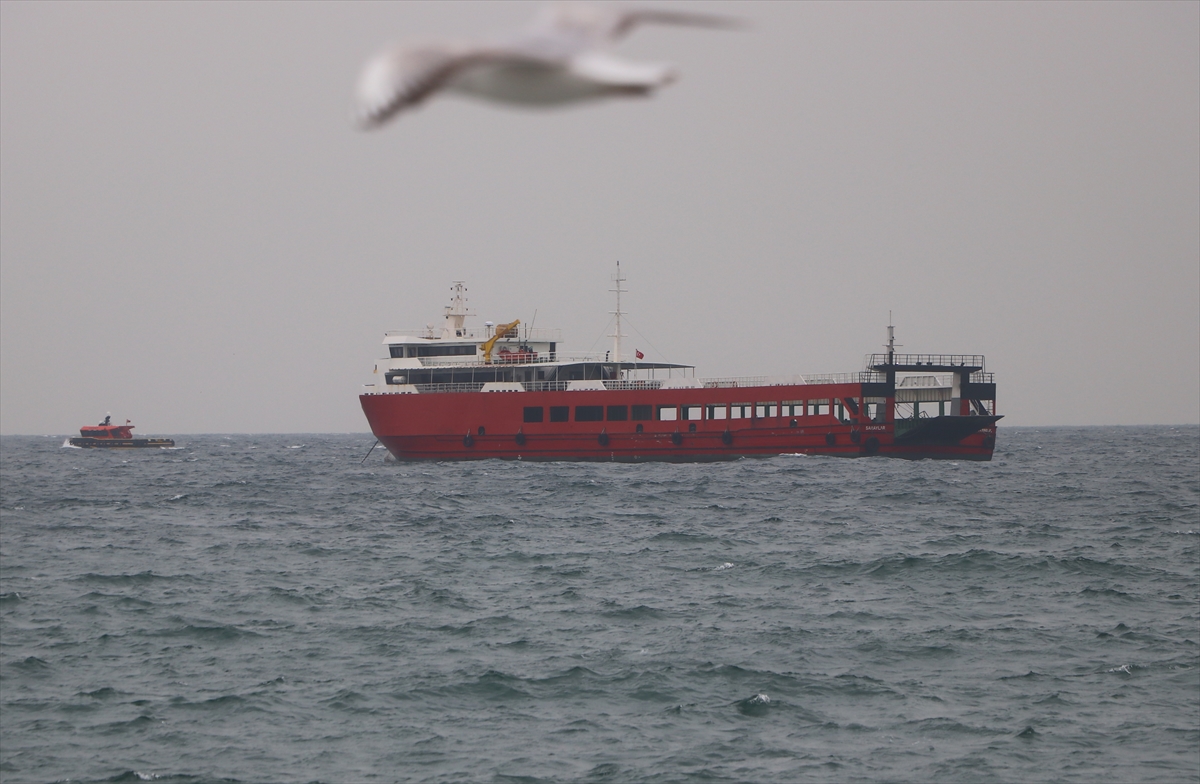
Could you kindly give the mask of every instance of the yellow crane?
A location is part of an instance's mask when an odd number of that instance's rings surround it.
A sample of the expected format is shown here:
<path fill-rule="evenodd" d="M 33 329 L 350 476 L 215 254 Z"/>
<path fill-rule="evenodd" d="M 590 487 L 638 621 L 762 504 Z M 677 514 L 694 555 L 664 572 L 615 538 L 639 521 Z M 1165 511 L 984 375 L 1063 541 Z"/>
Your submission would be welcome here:
<path fill-rule="evenodd" d="M 492 337 L 482 344 L 484 352 L 484 359 L 485 363 L 492 363 L 492 351 L 496 342 L 502 338 L 511 335 L 516 336 L 517 333 L 516 328 L 520 323 L 519 319 L 506 324 L 500 325 L 496 328 L 495 333 Z"/>

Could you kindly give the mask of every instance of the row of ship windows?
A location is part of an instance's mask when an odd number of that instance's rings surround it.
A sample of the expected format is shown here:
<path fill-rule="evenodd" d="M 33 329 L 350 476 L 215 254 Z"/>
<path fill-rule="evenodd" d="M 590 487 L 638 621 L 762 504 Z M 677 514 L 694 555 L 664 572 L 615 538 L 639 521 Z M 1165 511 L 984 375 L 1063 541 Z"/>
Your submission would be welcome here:
<path fill-rule="evenodd" d="M 831 412 L 831 400 L 820 400 L 699 405 L 647 405 L 575 406 L 574 422 L 608 421 L 638 421 L 715 420 L 776 417 L 825 416 Z M 550 406 L 549 411 L 549 422 L 570 422 L 570 406 Z M 545 413 L 544 406 L 524 407 L 524 422 L 543 422 Z M 832 403 L 838 419 L 844 419 L 847 411 L 857 416 L 858 402 L 851 400 L 849 409 L 840 399 Z M 882 401 L 866 403 L 868 417 L 873 418 L 881 411 Z"/>
<path fill-rule="evenodd" d="M 430 346 L 415 346 L 393 345 L 389 347 L 391 358 L 446 356 L 476 356 L 476 345 Z"/>

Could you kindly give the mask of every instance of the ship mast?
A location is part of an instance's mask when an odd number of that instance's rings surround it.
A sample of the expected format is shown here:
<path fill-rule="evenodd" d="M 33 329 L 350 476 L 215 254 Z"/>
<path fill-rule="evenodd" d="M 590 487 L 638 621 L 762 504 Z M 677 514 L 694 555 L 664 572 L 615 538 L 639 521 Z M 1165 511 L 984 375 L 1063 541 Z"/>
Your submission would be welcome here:
<path fill-rule="evenodd" d="M 889 310 L 889 324 L 887 328 L 888 332 L 888 341 L 886 345 L 889 365 L 894 364 L 894 350 L 895 346 L 894 337 L 894 328 L 892 316 L 892 312 Z"/>
<path fill-rule="evenodd" d="M 621 309 L 621 304 L 622 284 L 626 279 L 621 274 L 619 261 L 617 261 L 617 273 L 611 277 L 615 284 L 615 288 L 609 291 L 616 293 L 616 310 L 611 312 L 615 317 L 615 326 L 614 333 L 609 336 L 614 338 L 613 358 L 618 367 L 622 357 L 621 350 L 621 340 L 624 336 L 621 331 L 621 317 L 623 313 Z"/>
<path fill-rule="evenodd" d="M 466 290 L 464 281 L 453 281 L 454 285 L 451 290 L 454 294 L 451 305 L 446 306 L 444 312 L 445 318 L 441 338 L 446 339 L 456 337 L 461 337 L 465 336 L 464 323 L 466 315 L 474 315 L 467 309 L 465 294 Z"/>

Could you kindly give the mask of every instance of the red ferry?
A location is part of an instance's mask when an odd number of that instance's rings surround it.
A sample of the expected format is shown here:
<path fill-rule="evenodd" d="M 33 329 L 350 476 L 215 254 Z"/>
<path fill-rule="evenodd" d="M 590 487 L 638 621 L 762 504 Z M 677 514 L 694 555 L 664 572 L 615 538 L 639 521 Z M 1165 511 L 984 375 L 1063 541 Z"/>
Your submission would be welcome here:
<path fill-rule="evenodd" d="M 105 419 L 98 426 L 83 426 L 80 430 L 80 437 L 70 438 L 69 442 L 71 446 L 86 448 L 131 448 L 174 447 L 174 440 L 164 438 L 135 438 L 132 433 L 134 427 L 128 419 L 124 425 L 111 424 L 111 415 L 106 415 Z"/>
<path fill-rule="evenodd" d="M 397 460 L 464 460 L 483 459 L 623 461 L 711 461 L 794 453 L 851 457 L 882 456 L 918 459 L 990 460 L 996 441 L 996 384 L 981 355 L 896 354 L 893 327 L 888 326 L 887 352 L 868 356 L 862 373 L 714 379 L 696 379 L 693 366 L 644 360 L 640 351 L 630 358 L 622 350 L 620 295 L 622 276 L 615 275 L 617 302 L 613 350 L 596 356 L 561 352 L 558 330 L 522 329 L 519 320 L 478 331 L 466 328 L 465 286 L 457 281 L 441 328 L 387 333 L 383 342 L 389 354 L 375 364 L 376 383 L 367 385 L 359 400 L 374 434 Z"/>

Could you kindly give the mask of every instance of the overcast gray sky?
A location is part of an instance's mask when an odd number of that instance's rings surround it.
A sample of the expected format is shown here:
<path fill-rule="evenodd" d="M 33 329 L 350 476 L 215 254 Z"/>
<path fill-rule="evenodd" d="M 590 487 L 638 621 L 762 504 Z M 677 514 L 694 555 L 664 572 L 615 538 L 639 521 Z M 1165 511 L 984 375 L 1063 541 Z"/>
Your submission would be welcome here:
<path fill-rule="evenodd" d="M 620 45 L 619 54 L 678 64 L 683 79 L 654 97 L 533 113 L 443 96 L 371 134 L 351 130 L 352 88 L 362 62 L 392 39 L 491 32 L 522 25 L 536 3 L 60 3 L 3 1 L 0 11 L 0 433 L 66 434 L 111 412 L 147 433 L 367 431 L 357 398 L 386 331 L 438 321 L 453 279 L 466 279 L 477 322 L 537 318 L 537 327 L 561 327 L 567 347 L 587 351 L 606 330 L 612 262 L 623 262 L 634 345 L 652 357 L 696 364 L 700 377 L 850 371 L 882 343 L 890 309 L 905 351 L 984 353 L 999 385 L 999 409 L 1012 425 L 1188 423 L 1200 422 L 1200 3 L 679 3 L 750 20 L 743 32 L 644 27 Z"/>

